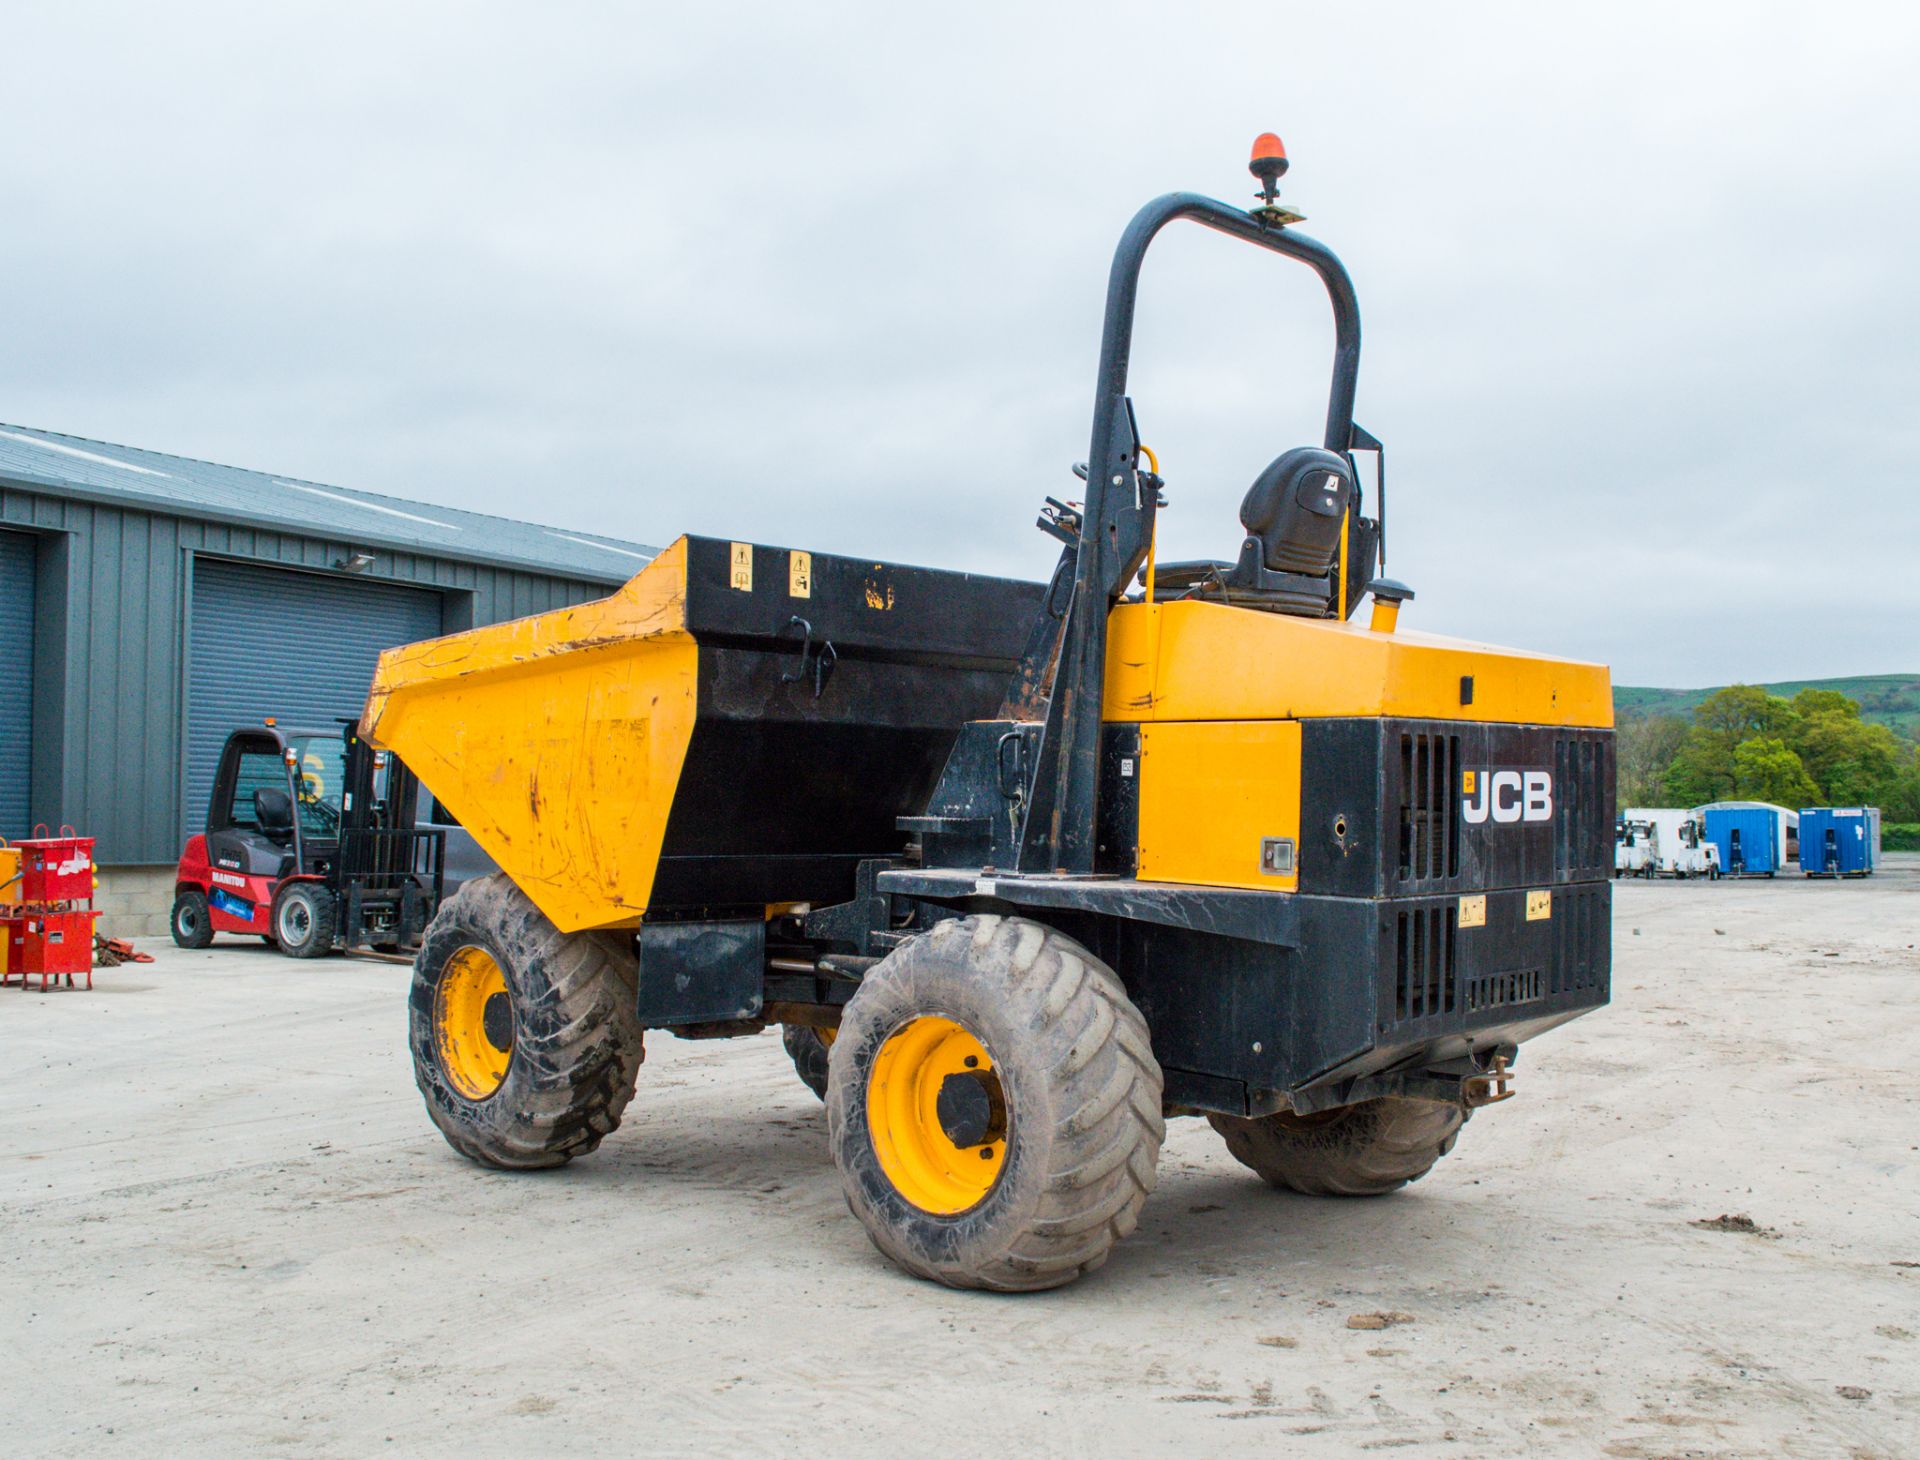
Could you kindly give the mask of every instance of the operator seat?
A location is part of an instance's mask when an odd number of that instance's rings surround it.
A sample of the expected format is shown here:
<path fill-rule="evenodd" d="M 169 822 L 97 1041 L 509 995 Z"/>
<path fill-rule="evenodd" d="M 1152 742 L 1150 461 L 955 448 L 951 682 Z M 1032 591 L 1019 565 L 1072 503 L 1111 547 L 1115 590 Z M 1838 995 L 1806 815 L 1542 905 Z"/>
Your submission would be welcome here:
<path fill-rule="evenodd" d="M 1303 616 L 1346 618 L 1365 593 L 1377 561 L 1378 529 L 1374 520 L 1358 516 L 1359 495 L 1350 463 L 1338 454 L 1315 446 L 1290 449 L 1268 465 L 1245 494 L 1238 514 L 1246 533 L 1237 562 L 1185 562 L 1160 565 L 1156 570 L 1156 589 L 1187 596 L 1222 599 L 1237 605 Z M 1337 607 L 1341 529 L 1349 513 L 1346 604 Z"/>
<path fill-rule="evenodd" d="M 261 833 L 278 845 L 291 841 L 294 831 L 293 810 L 291 800 L 286 792 L 275 788 L 263 787 L 253 791 L 253 803 L 256 821 Z"/>

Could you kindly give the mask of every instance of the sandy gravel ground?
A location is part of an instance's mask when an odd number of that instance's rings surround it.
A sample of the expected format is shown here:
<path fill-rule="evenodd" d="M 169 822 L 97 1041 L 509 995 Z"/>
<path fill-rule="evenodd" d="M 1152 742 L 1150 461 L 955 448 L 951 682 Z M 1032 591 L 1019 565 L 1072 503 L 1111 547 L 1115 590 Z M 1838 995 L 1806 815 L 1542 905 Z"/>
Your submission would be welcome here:
<path fill-rule="evenodd" d="M 425 1122 L 404 1052 L 403 967 L 363 962 L 296 963 L 240 945 L 102 973 L 94 994 L 0 994 L 5 1103 L 0 1123 L 0 1455 L 289 1454 L 1269 1455 L 1896 1456 L 1920 1454 L 1920 952 L 1920 866 L 1904 858 L 1872 883 L 1629 884 L 1616 902 L 1616 1004 L 1526 1048 L 1520 1099 L 1479 1114 L 1431 1177 L 1393 1198 L 1353 1204 L 1276 1195 L 1235 1165 L 1204 1123 L 1175 1122 L 1142 1228 L 1103 1271 L 1067 1291 L 1019 1300 L 948 1292 L 897 1275 L 844 1211 L 817 1104 L 789 1073 L 776 1036 L 717 1044 L 655 1039 L 628 1124 L 593 1157 L 562 1173 L 503 1177 L 458 1160 Z M 1755 1232 L 1700 1227 L 1722 1215 L 1750 1218 Z M 1356 1330 L 1350 1317 L 1385 1313 L 1405 1320 Z"/>

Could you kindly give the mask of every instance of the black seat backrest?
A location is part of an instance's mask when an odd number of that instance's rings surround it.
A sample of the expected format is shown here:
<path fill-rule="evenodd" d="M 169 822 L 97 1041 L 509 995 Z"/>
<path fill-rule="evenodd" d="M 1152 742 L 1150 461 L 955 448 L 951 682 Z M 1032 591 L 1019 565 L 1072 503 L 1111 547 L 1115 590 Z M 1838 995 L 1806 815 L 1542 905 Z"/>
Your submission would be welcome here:
<path fill-rule="evenodd" d="M 261 787 L 253 792 L 253 803 L 256 821 L 262 832 L 270 837 L 290 835 L 294 828 L 292 802 L 286 791 L 275 788 Z"/>
<path fill-rule="evenodd" d="M 1357 495 L 1347 460 L 1323 448 L 1303 447 L 1285 452 L 1264 470 L 1244 497 L 1239 514 L 1247 533 L 1260 541 L 1262 566 L 1270 570 L 1318 576 L 1326 574 L 1338 556 L 1343 520 Z"/>

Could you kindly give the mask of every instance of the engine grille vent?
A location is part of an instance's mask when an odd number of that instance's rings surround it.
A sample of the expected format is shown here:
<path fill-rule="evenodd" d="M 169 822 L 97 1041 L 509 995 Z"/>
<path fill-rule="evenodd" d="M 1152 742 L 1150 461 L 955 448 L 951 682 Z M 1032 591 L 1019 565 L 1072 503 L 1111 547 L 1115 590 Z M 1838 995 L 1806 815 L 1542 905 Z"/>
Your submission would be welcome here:
<path fill-rule="evenodd" d="M 1612 866 L 1614 779 L 1613 739 L 1610 734 L 1564 734 L 1555 740 L 1555 784 L 1559 799 L 1555 819 L 1555 872 L 1574 878 L 1610 876 Z"/>
<path fill-rule="evenodd" d="M 1400 736 L 1400 787 L 1398 879 L 1402 882 L 1444 881 L 1459 875 L 1459 799 L 1455 789 L 1460 777 L 1460 736 L 1436 732 L 1403 732 Z"/>
<path fill-rule="evenodd" d="M 1470 979 L 1467 986 L 1467 1010 L 1473 1012 L 1532 1001 L 1543 997 L 1546 981 L 1543 971 L 1535 969 L 1488 974 Z"/>
<path fill-rule="evenodd" d="M 1396 1019 L 1404 1021 L 1455 1012 L 1457 999 L 1455 907 L 1445 905 L 1401 911 L 1397 915 Z"/>
<path fill-rule="evenodd" d="M 1610 963 L 1611 908 L 1608 887 L 1568 890 L 1556 894 L 1554 921 L 1554 943 L 1550 991 L 1555 994 L 1594 989 L 1604 983 L 1604 971 Z"/>

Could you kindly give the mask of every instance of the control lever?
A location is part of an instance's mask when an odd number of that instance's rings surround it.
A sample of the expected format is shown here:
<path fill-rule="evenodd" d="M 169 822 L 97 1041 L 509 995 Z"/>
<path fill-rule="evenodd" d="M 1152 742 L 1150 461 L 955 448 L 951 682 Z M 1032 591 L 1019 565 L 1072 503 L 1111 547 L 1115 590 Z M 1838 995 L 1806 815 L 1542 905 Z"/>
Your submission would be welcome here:
<path fill-rule="evenodd" d="M 1048 496 L 1036 524 L 1040 530 L 1069 547 L 1077 547 L 1083 522 L 1082 514 L 1075 505 Z"/>

